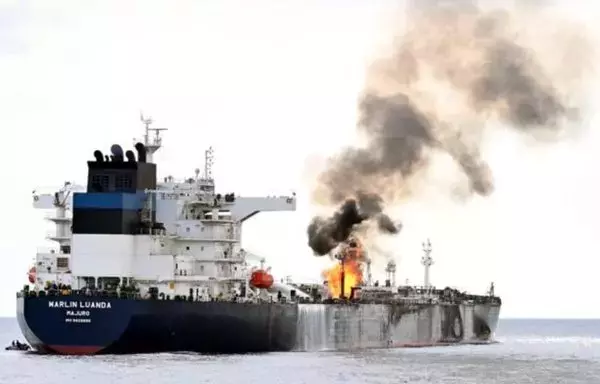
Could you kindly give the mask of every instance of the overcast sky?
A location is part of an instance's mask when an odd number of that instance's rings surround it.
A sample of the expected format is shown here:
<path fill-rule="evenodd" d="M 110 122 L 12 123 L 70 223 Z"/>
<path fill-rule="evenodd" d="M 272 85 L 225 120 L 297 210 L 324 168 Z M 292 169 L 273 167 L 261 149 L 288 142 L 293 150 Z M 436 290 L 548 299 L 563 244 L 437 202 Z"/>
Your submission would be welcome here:
<path fill-rule="evenodd" d="M 113 142 L 131 147 L 133 137 L 142 135 L 139 110 L 153 117 L 157 126 L 169 128 L 157 157 L 159 176 L 192 177 L 195 168 L 203 166 L 204 149 L 211 144 L 215 149 L 214 173 L 219 191 L 248 195 L 299 194 L 297 213 L 264 213 L 253 218 L 244 226 L 243 247 L 267 257 L 277 275 L 316 279 L 328 260 L 313 256 L 306 244 L 305 229 L 313 211 L 308 199 L 310 178 L 318 161 L 351 140 L 356 122 L 356 102 L 364 80 L 365 69 L 386 32 L 384 27 L 402 4 L 392 0 L 218 1 L 0 0 L 0 125 L 3 134 L 2 165 L 4 214 L 1 224 L 0 315 L 15 315 L 14 292 L 25 283 L 26 273 L 49 228 L 31 206 L 31 190 L 40 186 L 59 186 L 67 180 L 85 184 L 87 163 L 96 147 L 106 152 Z M 586 115 L 583 135 L 562 144 L 535 148 L 506 134 L 496 137 L 485 153 L 497 182 L 496 194 L 486 199 L 475 199 L 464 206 L 420 196 L 399 208 L 406 228 L 397 242 L 398 281 L 422 282 L 420 241 L 431 236 L 436 263 L 431 272 L 432 283 L 483 293 L 492 280 L 504 300 L 503 317 L 600 317 L 596 283 L 600 245 L 600 184 L 597 180 L 600 151 L 597 115 Z M 600 20 L 600 13 L 594 2 L 570 1 L 564 12 L 581 20 Z M 599 98 L 593 94 L 588 105 L 597 106 Z"/>

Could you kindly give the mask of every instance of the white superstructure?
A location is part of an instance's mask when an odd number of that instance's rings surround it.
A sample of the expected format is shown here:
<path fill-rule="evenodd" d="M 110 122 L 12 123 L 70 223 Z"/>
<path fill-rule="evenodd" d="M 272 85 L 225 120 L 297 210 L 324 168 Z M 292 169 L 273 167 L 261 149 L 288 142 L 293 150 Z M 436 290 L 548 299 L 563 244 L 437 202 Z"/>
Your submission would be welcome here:
<path fill-rule="evenodd" d="M 36 255 L 34 265 L 35 272 L 29 276 L 34 278 L 34 286 L 39 287 L 44 285 L 46 281 L 54 281 L 65 284 L 70 285 L 71 281 L 70 262 L 72 234 L 71 228 L 72 224 L 72 200 L 74 192 L 81 192 L 85 191 L 85 187 L 73 184 L 70 182 L 65 182 L 62 188 L 55 192 L 51 193 L 46 193 L 35 190 L 33 192 L 33 208 L 46 210 L 45 219 L 54 225 L 54 230 L 47 234 L 46 239 L 55 242 L 59 246 L 45 249 L 39 249 Z"/>
<path fill-rule="evenodd" d="M 86 190 L 67 183 L 56 195 L 33 193 L 34 208 L 55 210 L 48 218 L 56 224 L 56 233 L 49 239 L 58 242 L 58 249 L 37 253 L 35 288 L 40 289 L 49 283 L 69 284 L 76 290 L 91 286 L 105 288 L 135 282 L 143 294 L 153 287 L 162 295 L 192 296 L 196 301 L 220 297 L 225 298 L 235 296 L 248 298 L 261 294 L 267 294 L 267 290 L 255 289 L 249 282 L 253 269 L 251 263 L 265 260 L 244 250 L 241 245 L 242 223 L 260 211 L 294 211 L 296 207 L 296 195 L 273 197 L 242 197 L 232 193 L 217 193 L 212 173 L 213 151 L 210 147 L 205 153 L 205 165 L 203 174 L 196 168 L 194 177 L 179 181 L 170 176 L 164 178 L 155 189 L 145 191 L 145 206 L 141 213 L 143 219 L 155 212 L 155 222 L 163 224 L 164 228 L 153 228 L 142 234 L 72 234 L 72 193 Z M 161 129 L 150 128 L 151 120 L 141 118 L 146 127 L 145 142 L 147 162 L 151 162 L 152 156 L 162 146 Z M 271 294 L 290 294 L 286 284 L 278 282 L 270 288 Z"/>

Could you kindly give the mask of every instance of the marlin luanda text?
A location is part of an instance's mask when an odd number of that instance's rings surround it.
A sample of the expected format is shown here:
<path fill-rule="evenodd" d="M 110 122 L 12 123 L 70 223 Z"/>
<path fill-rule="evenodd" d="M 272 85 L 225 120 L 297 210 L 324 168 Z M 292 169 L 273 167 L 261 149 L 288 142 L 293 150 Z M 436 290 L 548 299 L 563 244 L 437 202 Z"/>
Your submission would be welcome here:
<path fill-rule="evenodd" d="M 53 308 L 71 308 L 94 309 L 111 309 L 111 302 L 91 302 L 83 301 L 85 302 L 79 301 L 49 301 L 48 307 Z"/>

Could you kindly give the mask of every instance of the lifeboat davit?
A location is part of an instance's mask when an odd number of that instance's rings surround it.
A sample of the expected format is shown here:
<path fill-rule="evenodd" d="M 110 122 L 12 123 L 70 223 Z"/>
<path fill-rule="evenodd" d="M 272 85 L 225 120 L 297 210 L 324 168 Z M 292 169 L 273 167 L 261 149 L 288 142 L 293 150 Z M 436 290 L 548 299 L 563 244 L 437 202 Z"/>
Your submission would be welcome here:
<path fill-rule="evenodd" d="M 36 270 L 35 266 L 33 267 L 31 267 L 28 273 L 28 279 L 31 284 L 35 283 L 36 279 Z"/>
<path fill-rule="evenodd" d="M 266 289 L 270 288 L 273 284 L 274 280 L 272 275 L 263 270 L 257 270 L 251 273 L 250 283 L 253 287 L 261 289 Z"/>

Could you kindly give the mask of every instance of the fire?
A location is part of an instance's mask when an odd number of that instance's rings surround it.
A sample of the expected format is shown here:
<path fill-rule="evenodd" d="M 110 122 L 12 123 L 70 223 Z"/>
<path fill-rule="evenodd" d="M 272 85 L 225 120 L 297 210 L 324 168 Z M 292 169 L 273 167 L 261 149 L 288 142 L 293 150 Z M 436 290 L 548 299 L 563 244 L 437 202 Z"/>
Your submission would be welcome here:
<path fill-rule="evenodd" d="M 351 288 L 363 283 L 363 276 L 361 266 L 361 262 L 363 258 L 363 251 L 360 245 L 355 241 L 349 243 L 355 246 L 348 245 L 343 248 L 341 252 L 344 256 L 343 267 L 342 263 L 338 262 L 330 268 L 322 272 L 323 277 L 327 282 L 329 293 L 332 298 L 340 298 L 342 294 L 342 271 L 344 274 L 344 282 L 343 291 L 346 298 L 350 296 L 351 292 Z"/>
<path fill-rule="evenodd" d="M 361 283 L 362 283 L 362 272 L 360 268 L 360 263 L 356 260 L 349 260 L 344 263 L 344 270 L 345 274 L 344 283 L 344 296 L 349 297 L 351 292 L 351 288 Z M 342 266 L 339 262 L 335 265 L 323 272 L 323 276 L 327 282 L 329 292 L 332 298 L 340 298 L 342 291 L 341 280 L 342 270 Z"/>

